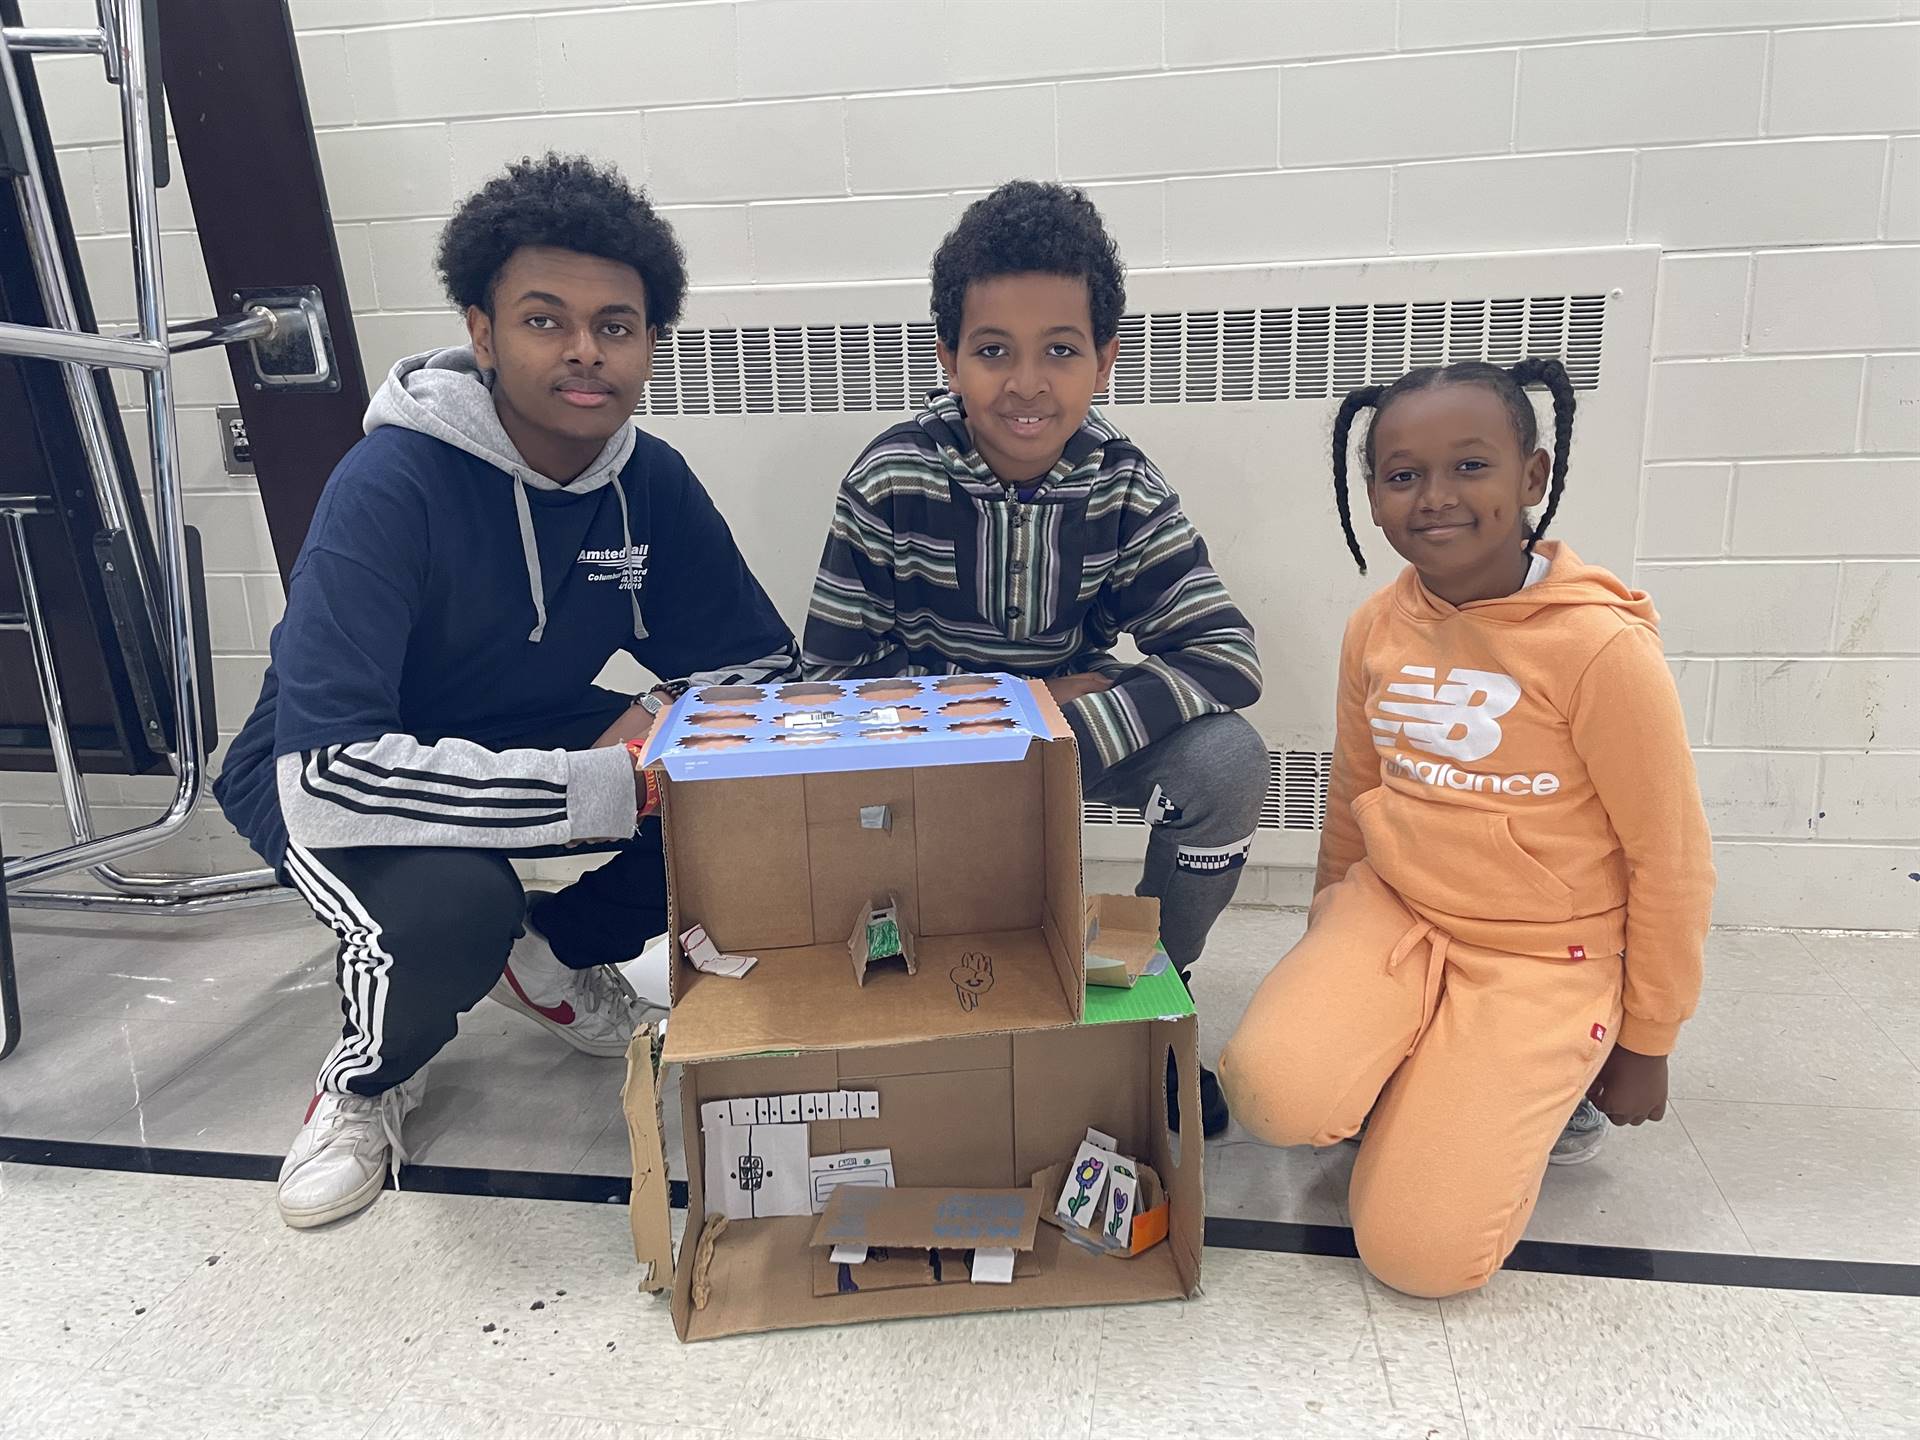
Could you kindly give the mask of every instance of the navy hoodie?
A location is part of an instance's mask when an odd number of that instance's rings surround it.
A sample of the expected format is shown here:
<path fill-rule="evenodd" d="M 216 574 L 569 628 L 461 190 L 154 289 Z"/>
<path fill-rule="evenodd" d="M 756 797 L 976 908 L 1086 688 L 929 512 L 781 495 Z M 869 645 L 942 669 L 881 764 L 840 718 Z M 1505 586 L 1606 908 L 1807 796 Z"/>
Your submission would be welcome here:
<path fill-rule="evenodd" d="M 742 557 L 725 522 L 681 455 L 662 441 L 626 425 L 585 472 L 565 487 L 530 471 L 500 427 L 487 382 L 465 349 L 403 359 L 370 405 L 366 436 L 335 468 L 294 569 L 258 705 L 229 749 L 214 792 L 227 817 L 276 870 L 288 846 L 455 845 L 516 849 L 627 837 L 635 830 L 632 764 L 621 748 L 587 749 L 625 703 L 591 683 L 609 658 L 623 649 L 657 677 L 708 682 L 773 679 L 794 672 L 793 638 Z"/>

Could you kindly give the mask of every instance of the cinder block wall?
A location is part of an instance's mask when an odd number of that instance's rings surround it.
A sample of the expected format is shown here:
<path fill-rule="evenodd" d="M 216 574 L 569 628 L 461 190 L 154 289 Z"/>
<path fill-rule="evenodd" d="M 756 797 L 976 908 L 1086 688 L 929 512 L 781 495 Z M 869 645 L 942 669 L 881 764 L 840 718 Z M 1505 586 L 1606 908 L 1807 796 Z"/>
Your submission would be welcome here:
<path fill-rule="evenodd" d="M 1718 846 L 1724 922 L 1908 928 L 1919 918 L 1920 692 L 1920 0 L 752 0 L 637 5 L 541 0 L 292 0 L 303 67 L 368 368 L 459 336 L 430 272 L 431 243 L 456 199 L 510 157 L 551 147 L 595 153 L 644 178 L 685 239 L 696 285 L 913 277 L 969 197 L 1014 174 L 1087 183 L 1134 267 L 1653 242 L 1665 246 L 1644 467 L 1640 476 L 1581 474 L 1579 483 L 1643 486 L 1639 581 L 1655 593 L 1688 712 Z M 191 519 L 206 533 L 221 729 L 233 732 L 252 702 L 280 597 L 256 495 L 220 471 L 212 406 L 230 397 L 217 355 L 181 363 Z M 116 109 L 94 61 L 56 58 L 39 63 L 92 288 L 104 320 L 132 318 Z M 10 848 L 38 849 L 63 839 L 47 777 L 0 777 L 0 806 Z M 182 317 L 211 307 L 183 189 L 165 197 L 173 307 Z M 235 838 L 213 813 L 160 860 L 198 871 L 248 863 Z M 27 0 L 29 23 L 87 23 L 92 0 Z M 151 784 L 98 783 L 110 820 L 150 800 Z"/>

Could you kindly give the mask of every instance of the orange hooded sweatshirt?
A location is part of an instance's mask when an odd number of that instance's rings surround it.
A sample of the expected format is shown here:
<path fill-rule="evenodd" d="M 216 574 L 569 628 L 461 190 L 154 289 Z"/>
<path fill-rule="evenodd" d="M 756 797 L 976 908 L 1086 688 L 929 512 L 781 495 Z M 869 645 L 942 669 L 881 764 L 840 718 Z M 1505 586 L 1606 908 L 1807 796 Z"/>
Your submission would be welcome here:
<path fill-rule="evenodd" d="M 1414 912 L 1470 945 L 1561 960 L 1626 955 L 1622 1046 L 1644 1054 L 1667 1054 L 1697 1002 L 1714 879 L 1710 844 L 1677 692 L 1663 656 L 1652 602 L 1602 568 L 1586 565 L 1562 542 L 1539 546 L 1551 567 L 1537 582 L 1509 596 L 1454 606 L 1430 594 L 1411 566 L 1358 609 L 1346 628 L 1340 664 L 1336 751 L 1315 890 L 1336 882 L 1363 856 Z"/>

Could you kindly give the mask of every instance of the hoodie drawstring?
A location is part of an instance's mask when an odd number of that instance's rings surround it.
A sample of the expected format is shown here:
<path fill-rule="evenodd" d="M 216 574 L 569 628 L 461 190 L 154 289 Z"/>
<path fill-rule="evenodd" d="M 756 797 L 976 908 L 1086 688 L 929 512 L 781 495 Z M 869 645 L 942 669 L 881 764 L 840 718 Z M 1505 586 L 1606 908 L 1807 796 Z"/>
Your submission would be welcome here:
<path fill-rule="evenodd" d="M 624 486 L 616 475 L 611 487 L 617 496 L 622 519 L 623 563 L 622 583 L 626 582 L 625 567 L 634 563 L 634 549 L 631 537 L 629 505 Z M 634 625 L 634 639 L 643 641 L 649 637 L 642 618 L 638 588 L 629 588 L 629 594 Z"/>
<path fill-rule="evenodd" d="M 1418 920 L 1403 935 L 1391 953 L 1386 968 L 1390 974 L 1424 941 L 1427 948 L 1426 967 L 1419 1024 L 1406 1053 L 1411 1056 L 1431 1024 L 1436 1013 L 1452 938 L 1447 932 L 1425 920 Z"/>
<path fill-rule="evenodd" d="M 529 643 L 540 643 L 547 618 L 544 602 L 544 580 L 524 482 L 517 475 L 514 490 L 517 518 L 536 621 L 528 637 Z M 632 543 L 629 502 L 624 487 L 616 476 L 610 487 L 616 495 L 622 519 L 622 546 L 623 566 L 633 563 L 634 548 Z M 635 639 L 644 640 L 649 637 L 642 616 L 638 589 L 628 589 Z"/>
<path fill-rule="evenodd" d="M 536 621 L 528 639 L 531 644 L 541 642 L 546 622 L 543 576 L 524 482 L 515 476 L 514 492 L 517 517 Z M 614 487 L 619 488 L 617 480 Z"/>

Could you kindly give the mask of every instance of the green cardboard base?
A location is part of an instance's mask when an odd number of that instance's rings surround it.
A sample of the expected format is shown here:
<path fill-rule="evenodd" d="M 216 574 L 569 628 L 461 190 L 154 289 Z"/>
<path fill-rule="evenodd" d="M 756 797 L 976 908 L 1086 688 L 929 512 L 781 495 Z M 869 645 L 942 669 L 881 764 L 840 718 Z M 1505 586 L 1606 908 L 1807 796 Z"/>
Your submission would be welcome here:
<path fill-rule="evenodd" d="M 1159 975 L 1144 977 L 1130 989 L 1093 985 L 1087 986 L 1083 1023 L 1091 1025 L 1178 1018 L 1195 1013 L 1193 1002 L 1177 971 L 1170 965 Z"/>

